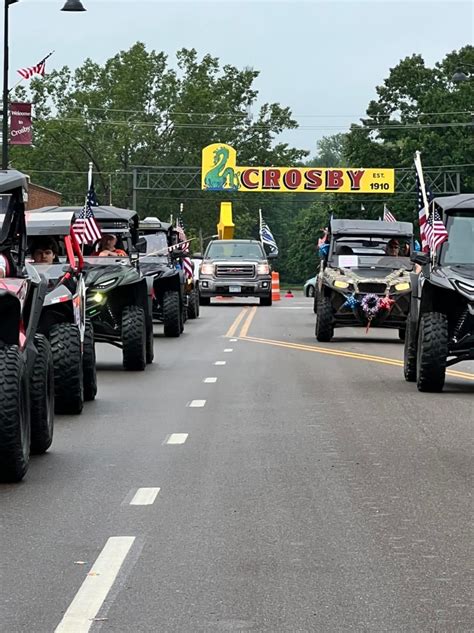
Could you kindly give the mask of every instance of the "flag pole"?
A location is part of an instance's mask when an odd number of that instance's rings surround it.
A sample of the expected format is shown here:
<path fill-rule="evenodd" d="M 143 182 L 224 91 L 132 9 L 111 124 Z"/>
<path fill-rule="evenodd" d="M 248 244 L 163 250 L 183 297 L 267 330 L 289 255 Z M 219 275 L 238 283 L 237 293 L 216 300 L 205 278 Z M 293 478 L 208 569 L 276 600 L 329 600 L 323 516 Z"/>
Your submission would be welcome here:
<path fill-rule="evenodd" d="M 259 210 L 259 230 L 260 240 L 263 247 L 262 227 L 263 222 L 262 215 L 262 211 L 260 207 Z"/>
<path fill-rule="evenodd" d="M 422 194 L 424 209 L 427 223 L 429 220 L 429 206 L 427 197 L 422 165 L 421 160 L 421 156 L 420 152 L 416 149 L 414 160 L 416 170 L 420 183 L 420 187 Z M 435 264 L 436 250 L 432 248 L 430 244 L 431 265 L 434 266 Z"/>

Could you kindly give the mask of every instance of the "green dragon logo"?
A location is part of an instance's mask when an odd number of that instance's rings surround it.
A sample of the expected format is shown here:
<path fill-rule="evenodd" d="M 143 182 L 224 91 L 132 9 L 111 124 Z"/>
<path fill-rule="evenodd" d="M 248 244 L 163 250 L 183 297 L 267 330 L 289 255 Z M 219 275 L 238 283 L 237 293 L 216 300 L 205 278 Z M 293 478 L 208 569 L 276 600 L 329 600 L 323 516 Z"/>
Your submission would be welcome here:
<path fill-rule="evenodd" d="M 229 150 L 225 147 L 220 146 L 214 151 L 213 158 L 213 167 L 209 169 L 204 178 L 204 183 L 207 190 L 238 190 L 240 186 L 239 172 L 235 172 L 234 167 L 226 166 L 229 159 Z"/>

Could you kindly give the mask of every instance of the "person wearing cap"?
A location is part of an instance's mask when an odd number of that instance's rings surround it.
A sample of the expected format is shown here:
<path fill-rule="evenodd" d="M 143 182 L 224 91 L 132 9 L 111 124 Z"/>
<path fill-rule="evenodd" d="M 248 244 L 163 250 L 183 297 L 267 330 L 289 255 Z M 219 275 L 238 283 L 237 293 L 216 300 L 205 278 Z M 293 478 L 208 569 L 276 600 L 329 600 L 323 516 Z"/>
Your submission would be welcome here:
<path fill-rule="evenodd" d="M 57 261 L 58 247 L 56 240 L 50 237 L 40 237 L 33 240 L 30 249 L 34 264 L 52 264 Z"/>
<path fill-rule="evenodd" d="M 386 247 L 386 253 L 388 256 L 397 257 L 400 255 L 400 244 L 398 240 L 394 238 L 392 238 L 388 243 Z"/>
<path fill-rule="evenodd" d="M 97 252 L 92 254 L 95 256 L 108 256 L 123 257 L 127 255 L 123 249 L 119 249 L 115 248 L 117 243 L 117 239 L 116 235 L 111 233 L 107 233 L 102 235 Z"/>

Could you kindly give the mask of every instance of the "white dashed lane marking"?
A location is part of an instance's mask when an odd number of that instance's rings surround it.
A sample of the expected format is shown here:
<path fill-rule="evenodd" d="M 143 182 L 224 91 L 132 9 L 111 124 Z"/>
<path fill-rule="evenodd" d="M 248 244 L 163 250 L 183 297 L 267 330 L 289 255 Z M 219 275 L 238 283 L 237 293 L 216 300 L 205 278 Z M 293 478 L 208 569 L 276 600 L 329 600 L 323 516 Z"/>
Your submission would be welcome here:
<path fill-rule="evenodd" d="M 149 505 L 153 504 L 156 498 L 160 491 L 160 487 L 142 487 L 144 488 L 139 488 L 130 502 L 130 505 Z"/>
<path fill-rule="evenodd" d="M 173 433 L 168 436 L 168 437 L 165 442 L 167 444 L 184 444 L 188 438 L 188 434 L 186 433 Z"/>
<path fill-rule="evenodd" d="M 237 338 L 234 338 L 230 339 L 230 342 L 236 342 L 239 340 Z"/>
<path fill-rule="evenodd" d="M 55 629 L 55 633 L 87 633 L 90 629 L 119 572 L 122 565 L 135 540 L 134 536 L 110 537 L 64 615 L 63 619 Z"/>
<path fill-rule="evenodd" d="M 207 377 L 202 381 L 205 383 L 216 383 L 217 381 L 217 377 Z"/>
<path fill-rule="evenodd" d="M 226 353 L 228 353 L 233 352 L 233 348 L 225 348 L 224 351 Z"/>
<path fill-rule="evenodd" d="M 200 408 L 205 406 L 206 402 L 206 400 L 193 400 L 189 403 L 189 407 L 192 408 Z"/>
<path fill-rule="evenodd" d="M 219 366 L 226 365 L 226 361 L 216 361 L 214 364 L 214 365 Z"/>

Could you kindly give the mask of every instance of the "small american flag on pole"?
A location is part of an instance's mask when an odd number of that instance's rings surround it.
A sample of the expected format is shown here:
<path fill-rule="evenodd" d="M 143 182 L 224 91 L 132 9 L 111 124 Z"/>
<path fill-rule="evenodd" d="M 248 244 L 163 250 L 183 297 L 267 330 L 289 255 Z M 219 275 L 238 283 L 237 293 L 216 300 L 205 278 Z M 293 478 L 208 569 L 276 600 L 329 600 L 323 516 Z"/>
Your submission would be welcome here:
<path fill-rule="evenodd" d="M 426 227 L 428 219 L 426 215 L 422 191 L 419 178 L 417 173 L 416 178 L 417 204 L 420 229 L 420 234 L 422 251 L 427 253 L 430 249 L 430 243 L 426 231 Z M 430 189 L 426 187 L 426 195 L 428 203 L 430 206 L 433 199 L 433 195 Z"/>
<path fill-rule="evenodd" d="M 92 180 L 90 178 L 90 183 L 86 198 L 86 202 L 84 206 L 81 210 L 72 228 L 77 240 L 81 244 L 93 244 L 101 238 L 102 234 L 94 216 L 92 209 L 93 206 L 98 206 L 95 195 L 95 192 Z"/>
<path fill-rule="evenodd" d="M 386 205 L 387 204 L 384 204 L 383 217 L 383 221 L 390 222 L 396 222 L 396 218 L 395 217 L 391 212 Z"/>
<path fill-rule="evenodd" d="M 435 207 L 435 203 L 431 201 L 429 215 L 425 225 L 425 235 L 430 249 L 433 253 L 442 243 L 448 239 L 448 233 L 439 212 Z"/>

